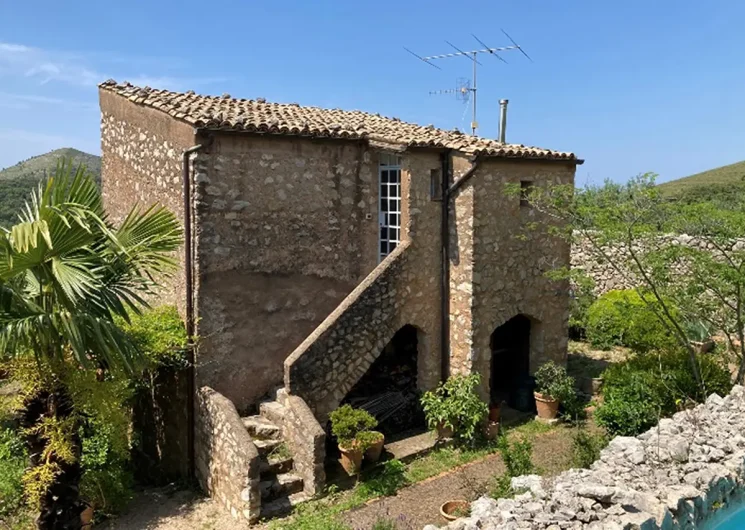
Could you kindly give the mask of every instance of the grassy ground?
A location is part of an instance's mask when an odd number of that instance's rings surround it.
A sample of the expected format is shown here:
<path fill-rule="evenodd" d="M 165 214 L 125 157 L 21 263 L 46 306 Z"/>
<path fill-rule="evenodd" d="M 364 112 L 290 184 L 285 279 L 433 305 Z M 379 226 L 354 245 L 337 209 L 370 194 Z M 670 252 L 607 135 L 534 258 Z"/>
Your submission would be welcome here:
<path fill-rule="evenodd" d="M 371 528 L 377 518 L 405 514 L 406 523 L 399 521 L 399 528 L 421 527 L 438 519 L 436 507 L 450 495 L 471 500 L 489 491 L 497 478 L 504 470 L 495 442 L 488 442 L 474 448 L 442 447 L 408 464 L 391 461 L 361 478 L 352 489 L 340 492 L 332 490 L 327 496 L 301 505 L 292 517 L 273 521 L 263 528 L 270 530 L 309 530 L 324 529 L 339 530 Z M 537 470 L 544 474 L 555 474 L 571 467 L 572 457 L 572 429 L 563 425 L 552 426 L 536 421 L 532 421 L 505 430 L 509 440 L 528 439 L 536 443 L 533 460 Z M 377 498 L 385 498 L 377 503 L 370 503 Z"/>

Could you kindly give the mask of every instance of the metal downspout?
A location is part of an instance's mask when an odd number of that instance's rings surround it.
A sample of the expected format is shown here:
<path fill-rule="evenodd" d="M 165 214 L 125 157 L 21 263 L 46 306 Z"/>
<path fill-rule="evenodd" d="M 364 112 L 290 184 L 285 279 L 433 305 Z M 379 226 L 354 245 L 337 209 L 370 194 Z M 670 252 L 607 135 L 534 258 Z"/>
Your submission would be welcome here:
<path fill-rule="evenodd" d="M 195 380 L 194 321 L 193 292 L 193 244 L 191 184 L 190 169 L 190 156 L 213 143 L 213 137 L 209 136 L 204 143 L 195 145 L 185 150 L 183 154 L 182 165 L 183 202 L 184 218 L 184 262 L 186 299 L 185 303 L 188 365 L 187 370 L 187 419 L 188 427 L 187 437 L 189 474 L 193 477 L 195 473 Z"/>
<path fill-rule="evenodd" d="M 449 375 L 449 362 L 450 358 L 449 335 L 449 285 L 450 281 L 449 260 L 449 210 L 448 191 L 451 172 L 451 151 L 449 150 L 441 154 L 441 246 L 441 287 L 440 291 L 441 307 L 441 381 L 445 381 Z"/>

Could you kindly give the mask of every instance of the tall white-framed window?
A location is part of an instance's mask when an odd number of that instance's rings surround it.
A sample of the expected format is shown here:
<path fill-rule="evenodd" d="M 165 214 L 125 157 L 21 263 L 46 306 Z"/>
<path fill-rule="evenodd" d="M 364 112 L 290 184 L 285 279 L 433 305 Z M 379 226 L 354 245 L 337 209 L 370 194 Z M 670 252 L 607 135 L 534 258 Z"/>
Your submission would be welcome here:
<path fill-rule="evenodd" d="M 381 261 L 396 248 L 400 241 L 401 233 L 401 156 L 381 152 L 379 166 L 379 225 L 380 229 L 379 248 L 379 260 Z"/>

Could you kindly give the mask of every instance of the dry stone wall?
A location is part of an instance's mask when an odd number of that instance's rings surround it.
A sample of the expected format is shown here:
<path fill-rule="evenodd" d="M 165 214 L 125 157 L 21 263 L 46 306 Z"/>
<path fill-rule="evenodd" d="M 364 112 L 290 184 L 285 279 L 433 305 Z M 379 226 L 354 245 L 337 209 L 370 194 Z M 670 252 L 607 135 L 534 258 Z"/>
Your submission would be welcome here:
<path fill-rule="evenodd" d="M 583 529 L 594 530 L 657 530 L 700 529 L 722 509 L 744 502 L 745 487 L 745 388 L 736 385 L 729 395 L 723 398 L 714 394 L 703 404 L 660 421 L 659 425 L 637 437 L 616 437 L 590 469 L 571 470 L 553 478 L 544 479 L 538 476 L 526 476 L 513 479 L 513 487 L 529 490 L 511 499 L 492 499 L 484 497 L 472 503 L 471 517 L 455 521 L 444 528 L 451 530 Z M 436 530 L 432 525 L 424 530 Z"/>
<path fill-rule="evenodd" d="M 572 268 L 584 270 L 593 280 L 595 284 L 594 291 L 597 296 L 612 290 L 632 288 L 640 283 L 634 280 L 634 275 L 629 267 L 623 265 L 619 272 L 611 263 L 624 264 L 630 260 L 629 252 L 621 245 L 606 245 L 602 247 L 602 251 L 610 260 L 603 259 L 587 238 L 577 237 L 572 246 L 571 259 Z M 696 249 L 717 253 L 713 245 L 693 236 L 682 234 L 680 235 L 669 235 L 661 239 L 660 245 L 684 245 Z M 736 241 L 731 244 L 730 249 L 740 250 L 745 249 L 745 241 Z M 634 252 L 643 253 L 644 249 L 643 245 L 635 245 Z M 680 272 L 684 272 L 681 265 Z"/>
<path fill-rule="evenodd" d="M 201 387 L 197 394 L 197 416 L 195 435 L 196 476 L 204 491 L 224 505 L 234 518 L 256 522 L 260 515 L 261 505 L 259 453 L 242 422 L 234 405 L 230 400 L 209 387 Z"/>

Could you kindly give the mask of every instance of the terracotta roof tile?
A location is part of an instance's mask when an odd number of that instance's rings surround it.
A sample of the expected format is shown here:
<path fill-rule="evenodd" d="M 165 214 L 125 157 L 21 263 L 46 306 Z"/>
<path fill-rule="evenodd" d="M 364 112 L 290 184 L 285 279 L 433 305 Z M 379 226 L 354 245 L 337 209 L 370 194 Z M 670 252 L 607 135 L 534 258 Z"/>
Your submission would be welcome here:
<path fill-rule="evenodd" d="M 101 89 L 118 94 L 137 104 L 155 108 L 197 128 L 318 137 L 358 139 L 366 139 L 374 142 L 412 147 L 452 148 L 466 153 L 500 157 L 581 161 L 572 153 L 514 144 L 503 144 L 495 140 L 465 134 L 458 131 L 446 131 L 430 125 L 425 126 L 404 122 L 397 118 L 389 118 L 365 112 L 302 106 L 295 103 L 286 104 L 270 103 L 262 98 L 252 100 L 231 98 L 228 93 L 218 97 L 198 95 L 192 91 L 181 93 L 143 87 L 109 80 L 99 85 Z"/>

